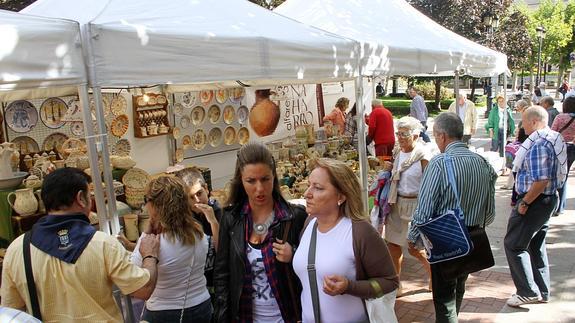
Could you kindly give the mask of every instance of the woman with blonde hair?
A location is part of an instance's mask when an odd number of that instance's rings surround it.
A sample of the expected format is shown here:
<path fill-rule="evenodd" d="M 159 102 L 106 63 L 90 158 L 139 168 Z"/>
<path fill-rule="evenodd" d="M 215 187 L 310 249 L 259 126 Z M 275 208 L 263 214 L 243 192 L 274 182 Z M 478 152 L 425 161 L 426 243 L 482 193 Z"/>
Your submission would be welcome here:
<path fill-rule="evenodd" d="M 151 181 L 146 188 L 145 195 L 145 206 L 150 217 L 150 232 L 160 235 L 160 249 L 158 259 L 158 277 L 155 289 L 150 298 L 146 303 L 142 319 L 149 322 L 175 322 L 179 321 L 186 322 L 211 322 L 212 308 L 204 274 L 204 269 L 208 247 L 208 242 L 200 224 L 194 220 L 192 207 L 188 199 L 188 188 L 182 180 L 174 177 L 162 176 Z M 136 264 L 141 265 L 142 261 L 150 256 L 139 254 L 139 246 L 139 239 L 131 260 Z"/>
<path fill-rule="evenodd" d="M 396 136 L 398 144 L 394 150 L 391 183 L 388 199 L 391 209 L 390 214 L 386 217 L 384 229 L 384 236 L 397 272 L 400 277 L 403 258 L 402 247 L 407 247 L 410 254 L 422 263 L 430 278 L 431 273 L 425 250 L 419 250 L 408 245 L 407 239 L 410 222 L 417 204 L 420 185 L 424 170 L 432 156 L 429 151 L 419 139 L 419 134 L 421 130 L 421 123 L 416 119 L 408 116 L 398 119 Z M 400 286 L 397 296 L 401 296 L 402 290 Z M 429 285 L 431 291 L 431 279 Z"/>
<path fill-rule="evenodd" d="M 398 288 L 398 278 L 385 243 L 381 237 L 368 221 L 368 216 L 362 202 L 360 185 L 356 176 L 343 162 L 329 159 L 319 159 L 314 162 L 309 179 L 309 186 L 304 195 L 306 202 L 306 211 L 310 215 L 299 246 L 294 256 L 293 267 L 303 286 L 301 297 L 303 322 L 367 322 L 368 318 L 364 304 L 364 299 L 377 298 Z M 310 264 L 309 253 L 316 255 L 311 257 L 314 263 Z M 309 272 L 307 268 L 316 268 Z"/>

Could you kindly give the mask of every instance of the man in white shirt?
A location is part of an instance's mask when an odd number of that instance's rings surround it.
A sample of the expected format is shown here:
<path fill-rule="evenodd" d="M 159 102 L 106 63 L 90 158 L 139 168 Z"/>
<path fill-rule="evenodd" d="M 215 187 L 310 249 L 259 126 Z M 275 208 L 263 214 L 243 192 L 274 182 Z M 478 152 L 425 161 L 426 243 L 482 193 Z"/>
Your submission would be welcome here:
<path fill-rule="evenodd" d="M 477 112 L 474 103 L 466 98 L 465 95 L 459 94 L 457 100 L 452 103 L 449 107 L 449 111 L 457 114 L 463 122 L 464 128 L 463 136 L 462 140 L 465 144 L 469 144 L 471 136 L 475 134 L 476 130 L 477 118 Z"/>

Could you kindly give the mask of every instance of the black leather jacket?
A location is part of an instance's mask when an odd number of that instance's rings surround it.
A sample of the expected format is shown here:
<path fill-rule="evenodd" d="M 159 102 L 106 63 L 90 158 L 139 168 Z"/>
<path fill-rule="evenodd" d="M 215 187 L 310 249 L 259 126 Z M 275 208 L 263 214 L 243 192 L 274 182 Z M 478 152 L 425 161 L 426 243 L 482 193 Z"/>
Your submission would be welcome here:
<path fill-rule="evenodd" d="M 245 252 L 246 248 L 245 233 L 245 217 L 237 207 L 232 206 L 225 209 L 220 224 L 219 244 L 214 271 L 214 283 L 216 298 L 214 316 L 214 322 L 229 322 L 239 319 L 239 306 L 245 270 Z M 277 260 L 276 265 L 280 275 L 279 288 L 280 298 L 277 302 L 293 302 L 296 313 L 290 314 L 294 322 L 300 320 L 301 314 L 300 296 L 301 292 L 301 284 L 293 270 L 291 263 L 282 263 Z M 270 229 L 274 238 L 282 239 L 287 222 L 291 222 L 287 240 L 294 247 L 299 246 L 300 234 L 307 216 L 304 207 L 289 204 L 291 212 L 276 225 L 272 226 Z"/>

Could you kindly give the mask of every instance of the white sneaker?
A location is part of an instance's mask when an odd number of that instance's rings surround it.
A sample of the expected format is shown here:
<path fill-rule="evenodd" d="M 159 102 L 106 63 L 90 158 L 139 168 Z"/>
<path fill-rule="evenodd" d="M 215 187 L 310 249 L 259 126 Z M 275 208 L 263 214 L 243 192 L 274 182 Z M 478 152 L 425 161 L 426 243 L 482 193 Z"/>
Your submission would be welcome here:
<path fill-rule="evenodd" d="M 528 297 L 515 294 L 513 294 L 512 297 L 507 300 L 507 305 L 511 307 L 518 307 L 525 304 L 530 304 L 537 303 L 541 301 L 541 297 L 539 296 Z"/>

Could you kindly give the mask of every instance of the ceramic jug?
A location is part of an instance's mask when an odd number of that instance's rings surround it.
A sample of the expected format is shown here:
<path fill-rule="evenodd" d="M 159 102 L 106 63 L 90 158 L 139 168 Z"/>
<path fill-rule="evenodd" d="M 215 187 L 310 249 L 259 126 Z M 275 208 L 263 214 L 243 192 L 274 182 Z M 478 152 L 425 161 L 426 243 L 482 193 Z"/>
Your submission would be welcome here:
<path fill-rule="evenodd" d="M 15 150 L 4 143 L 0 148 L 0 178 L 10 178 L 13 176 L 12 163 L 12 156 L 14 151 Z"/>
<path fill-rule="evenodd" d="M 34 214 L 38 208 L 38 202 L 31 188 L 26 188 L 24 189 L 20 189 L 10 193 L 7 197 L 8 202 L 13 209 L 18 214 L 22 216 L 26 216 Z M 13 203 L 11 200 L 11 196 L 15 196 Z"/>
<path fill-rule="evenodd" d="M 36 195 L 39 203 L 38 210 L 38 212 L 42 213 L 46 213 L 45 205 L 44 204 L 41 197 L 41 190 L 36 190 L 34 194 Z"/>
<path fill-rule="evenodd" d="M 6 150 L 7 148 L 12 150 L 11 160 L 11 164 L 12 170 L 14 172 L 18 171 L 20 160 L 20 153 L 18 149 L 17 148 L 16 144 L 9 142 L 5 142 L 0 145 L 1 146 Z"/>

